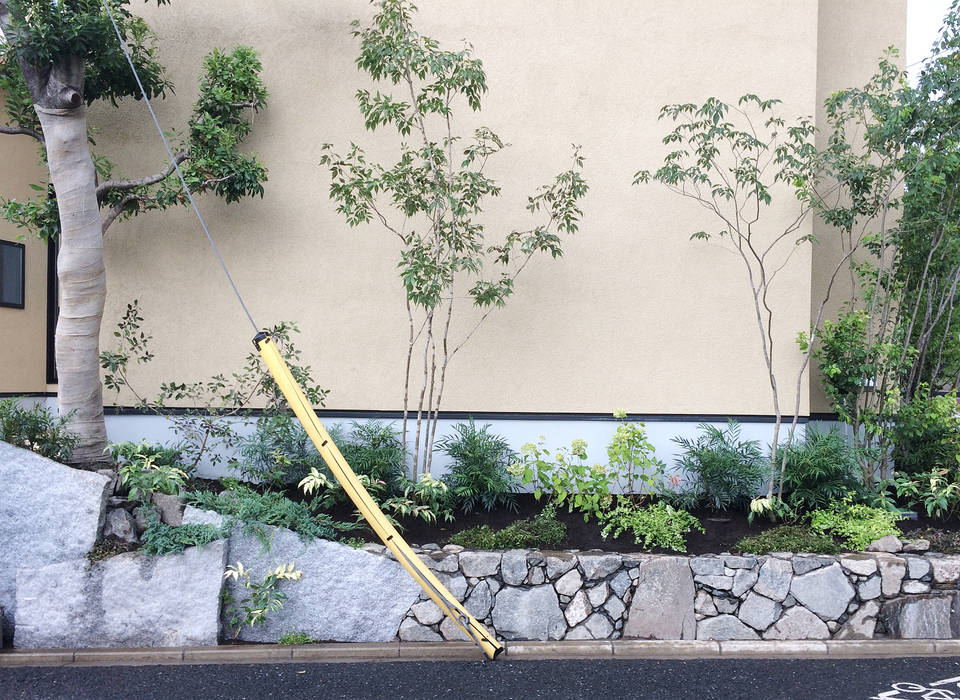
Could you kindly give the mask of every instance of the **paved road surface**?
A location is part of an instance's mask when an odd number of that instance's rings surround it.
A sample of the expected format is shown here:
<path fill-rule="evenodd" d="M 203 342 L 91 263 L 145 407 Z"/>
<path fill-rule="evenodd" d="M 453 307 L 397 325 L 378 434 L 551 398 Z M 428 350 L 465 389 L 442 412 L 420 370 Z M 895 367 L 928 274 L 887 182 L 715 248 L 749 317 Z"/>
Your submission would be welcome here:
<path fill-rule="evenodd" d="M 588 698 L 592 700 L 619 698 L 768 700 L 773 698 L 824 699 L 960 700 L 960 658 L 923 658 L 842 660 L 599 660 L 484 662 L 424 662 L 224 665 L 0 668 L 0 700 L 17 700 L 38 698 L 123 699 L 212 699 L 311 698 L 397 698 L 523 698 Z"/>

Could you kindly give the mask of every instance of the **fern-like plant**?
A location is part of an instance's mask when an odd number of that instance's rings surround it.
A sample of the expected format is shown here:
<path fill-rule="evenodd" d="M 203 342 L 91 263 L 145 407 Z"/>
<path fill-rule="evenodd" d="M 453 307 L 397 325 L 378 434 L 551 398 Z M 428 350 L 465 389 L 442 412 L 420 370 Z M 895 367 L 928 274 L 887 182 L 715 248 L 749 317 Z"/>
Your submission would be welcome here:
<path fill-rule="evenodd" d="M 844 498 L 847 493 L 859 489 L 860 471 L 852 449 L 844 436 L 834 429 L 826 433 L 809 429 L 804 439 L 782 449 L 786 449 L 787 453 L 783 484 L 786 502 L 796 511 L 826 508 L 830 503 Z"/>
<path fill-rule="evenodd" d="M 453 433 L 438 441 L 435 446 L 450 458 L 452 463 L 449 473 L 442 480 L 447 484 L 459 508 L 465 513 L 470 513 L 482 508 L 488 512 L 498 507 L 505 507 L 513 511 L 517 509 L 514 493 L 520 488 L 520 480 L 506 470 L 516 459 L 516 455 L 504 438 L 489 432 L 490 424 L 478 429 L 471 418 L 468 423 L 460 423 L 454 426 Z"/>

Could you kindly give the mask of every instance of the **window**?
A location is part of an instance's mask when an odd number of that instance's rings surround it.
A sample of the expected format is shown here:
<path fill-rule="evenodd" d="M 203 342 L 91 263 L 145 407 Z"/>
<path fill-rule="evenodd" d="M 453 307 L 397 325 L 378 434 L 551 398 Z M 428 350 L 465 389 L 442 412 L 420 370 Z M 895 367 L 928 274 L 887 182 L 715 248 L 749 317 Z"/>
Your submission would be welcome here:
<path fill-rule="evenodd" d="M 25 262 L 25 248 L 23 244 L 0 240 L 0 307 L 24 308 Z"/>

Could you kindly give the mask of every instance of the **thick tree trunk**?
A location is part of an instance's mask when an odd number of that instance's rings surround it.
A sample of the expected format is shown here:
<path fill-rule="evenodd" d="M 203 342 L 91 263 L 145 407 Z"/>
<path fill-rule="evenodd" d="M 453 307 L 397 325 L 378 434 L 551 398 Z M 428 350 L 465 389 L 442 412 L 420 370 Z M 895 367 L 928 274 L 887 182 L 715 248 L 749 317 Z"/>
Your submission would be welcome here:
<path fill-rule="evenodd" d="M 67 109 L 49 109 L 37 105 L 36 109 L 43 129 L 51 181 L 56 191 L 61 227 L 58 269 L 60 308 L 56 331 L 56 360 L 58 379 L 58 402 L 61 415 L 71 414 L 70 428 L 81 436 L 72 460 L 77 463 L 104 461 L 106 439 L 99 362 L 99 335 L 106 293 L 100 214 L 96 194 L 96 174 L 87 141 L 87 129 L 84 106 Z"/>

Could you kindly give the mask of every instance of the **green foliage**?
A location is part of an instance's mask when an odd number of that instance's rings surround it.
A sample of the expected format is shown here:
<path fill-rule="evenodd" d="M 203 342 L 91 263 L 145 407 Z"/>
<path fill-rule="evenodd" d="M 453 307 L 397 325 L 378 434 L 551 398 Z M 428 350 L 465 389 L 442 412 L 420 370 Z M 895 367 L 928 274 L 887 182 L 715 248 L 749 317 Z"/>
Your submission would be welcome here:
<path fill-rule="evenodd" d="M 136 499 L 144 503 L 149 502 L 153 493 L 176 495 L 185 485 L 188 475 L 180 466 L 180 455 L 177 450 L 150 443 L 145 440 L 138 444 L 130 442 L 115 443 L 107 446 L 111 457 L 119 466 L 120 483 L 127 488 L 131 499 Z"/>
<path fill-rule="evenodd" d="M 800 552 L 824 554 L 837 554 L 840 550 L 831 536 L 812 530 L 808 527 L 800 525 L 781 525 L 765 531 L 759 535 L 742 538 L 734 547 L 735 551 L 751 554 L 766 554 L 772 552 Z"/>
<path fill-rule="evenodd" d="M 64 463 L 68 461 L 79 438 L 67 429 L 69 417 L 58 417 L 47 408 L 36 405 L 29 409 L 22 408 L 16 398 L 0 400 L 0 440 L 15 446 L 30 450 L 56 461 Z"/>
<path fill-rule="evenodd" d="M 376 419 L 364 422 L 351 422 L 349 432 L 336 428 L 330 429 L 330 434 L 348 463 L 356 474 L 367 476 L 371 479 L 385 482 L 393 493 L 399 493 L 402 489 L 406 452 L 400 435 L 392 423 L 385 423 Z"/>
<path fill-rule="evenodd" d="M 586 523 L 591 515 L 598 516 L 613 502 L 610 494 L 611 478 L 606 465 L 587 465 L 586 442 L 578 439 L 572 440 L 570 448 L 560 448 L 552 455 L 544 446 L 544 439 L 542 435 L 537 443 L 526 443 L 522 446 L 517 471 L 521 470 L 523 485 L 532 484 L 534 496 L 538 500 L 545 495 L 549 498 L 549 502 L 559 507 L 566 503 L 570 513 L 575 509 L 581 512 Z"/>
<path fill-rule="evenodd" d="M 390 512 L 397 516 L 419 518 L 430 524 L 436 524 L 441 517 L 446 522 L 452 522 L 455 518 L 453 511 L 453 504 L 447 485 L 442 481 L 433 479 L 429 473 L 423 473 L 416 482 L 406 481 L 403 487 L 401 496 L 394 496 L 383 501 L 380 505 L 386 512 Z"/>
<path fill-rule="evenodd" d="M 215 494 L 209 491 L 197 491 L 184 494 L 185 502 L 196 507 L 214 511 L 234 518 L 243 523 L 248 531 L 266 537 L 258 524 L 286 528 L 298 533 L 303 539 L 314 538 L 337 540 L 340 532 L 355 529 L 354 525 L 335 521 L 325 513 L 314 514 L 306 504 L 292 501 L 279 493 L 269 491 L 261 493 L 246 485 L 236 482 L 230 482 L 230 489 Z"/>
<path fill-rule="evenodd" d="M 516 504 L 513 494 L 520 486 L 519 479 L 507 471 L 507 467 L 515 461 L 516 455 L 504 438 L 489 433 L 490 424 L 477 429 L 472 418 L 467 424 L 461 423 L 454 426 L 454 434 L 441 439 L 436 445 L 439 450 L 450 457 L 452 463 L 449 473 L 442 478 L 450 489 L 453 497 L 464 513 L 471 513 L 481 507 L 488 512 L 502 506 L 516 511 Z"/>
<path fill-rule="evenodd" d="M 622 493 L 637 495 L 639 486 L 641 491 L 645 488 L 647 493 L 655 491 L 660 485 L 660 480 L 666 465 L 654 456 L 655 447 L 648 440 L 644 424 L 637 422 L 626 422 L 626 413 L 619 411 L 613 414 L 624 421 L 617 428 L 607 449 L 609 464 L 612 470 L 616 471 L 618 484 Z"/>
<path fill-rule="evenodd" d="M 324 469 L 323 460 L 298 420 L 289 413 L 264 416 L 258 419 L 254 433 L 239 439 L 239 459 L 231 460 L 231 467 L 240 473 L 246 480 L 260 482 L 273 486 L 282 487 L 296 484 L 308 474 L 311 468 Z"/>
<path fill-rule="evenodd" d="M 566 526 L 556 518 L 556 507 L 549 503 L 541 513 L 531 519 L 519 520 L 500 530 L 494 530 L 487 525 L 481 525 L 456 533 L 450 537 L 450 543 L 473 549 L 513 549 L 557 547 L 566 539 Z"/>
<path fill-rule="evenodd" d="M 861 551 L 874 541 L 888 535 L 900 536 L 901 532 L 895 524 L 905 517 L 900 513 L 853 502 L 849 495 L 841 501 L 833 503 L 830 508 L 814 511 L 811 515 L 811 528 L 815 531 L 833 536 L 839 539 L 842 545 L 853 551 Z"/>
<path fill-rule="evenodd" d="M 928 385 L 922 384 L 909 403 L 901 406 L 897 414 L 892 433 L 893 451 L 892 455 L 898 473 L 911 475 L 945 469 L 952 471 L 957 471 L 957 461 L 960 456 L 960 412 L 958 408 L 956 392 L 940 396 L 931 396 Z"/>
<path fill-rule="evenodd" d="M 639 505 L 628 499 L 621 498 L 614 509 L 600 515 L 600 521 L 605 524 L 601 532 L 604 540 L 612 535 L 615 539 L 626 531 L 632 532 L 635 543 L 646 549 L 658 547 L 680 552 L 686 552 L 685 535 L 694 529 L 705 532 L 698 519 L 685 510 L 677 509 L 661 500 L 646 506 Z"/>
<path fill-rule="evenodd" d="M 243 600 L 237 600 L 225 591 L 223 596 L 225 610 L 230 617 L 231 625 L 235 631 L 234 638 L 238 637 L 240 632 L 245 625 L 253 626 L 263 624 L 269 614 L 280 611 L 288 595 L 278 587 L 282 581 L 299 581 L 302 577 L 302 571 L 296 569 L 292 562 L 269 571 L 260 582 L 251 580 L 251 572 L 239 561 L 234 565 L 229 565 L 224 573 L 224 578 L 239 582 L 248 592 L 248 596 Z"/>
<path fill-rule="evenodd" d="M 927 472 L 921 472 L 913 474 L 896 474 L 892 481 L 897 497 L 909 507 L 922 507 L 929 517 L 946 518 L 954 514 L 960 506 L 960 483 L 958 483 L 958 471 L 945 469 L 934 469 Z"/>
<path fill-rule="evenodd" d="M 675 463 L 684 473 L 686 481 L 677 491 L 662 491 L 662 497 L 686 509 L 705 507 L 717 510 L 746 507 L 760 489 L 763 477 L 764 461 L 759 442 L 755 440 L 741 440 L 741 429 L 739 423 L 730 419 L 725 429 L 702 423 L 699 427 L 701 435 L 692 440 L 678 436 L 672 439 L 682 450 Z"/>
<path fill-rule="evenodd" d="M 836 430 L 825 432 L 808 430 L 803 441 L 795 441 L 789 446 L 782 447 L 786 450 L 786 466 L 784 474 L 783 487 L 786 493 L 785 500 L 793 509 L 803 511 L 826 507 L 833 501 L 841 499 L 849 492 L 858 488 L 860 472 L 851 448 L 844 436 Z"/>
<path fill-rule="evenodd" d="M 220 528 L 209 524 L 184 524 L 177 527 L 170 526 L 162 522 L 155 511 L 151 509 L 148 515 L 148 525 L 142 536 L 142 552 L 151 555 L 166 555 L 179 553 L 188 547 L 204 545 L 215 540 L 224 538 L 229 536 L 229 527 Z"/>
<path fill-rule="evenodd" d="M 321 641 L 313 638 L 301 631 L 287 631 L 281 635 L 276 644 L 287 646 L 311 644 Z"/>

